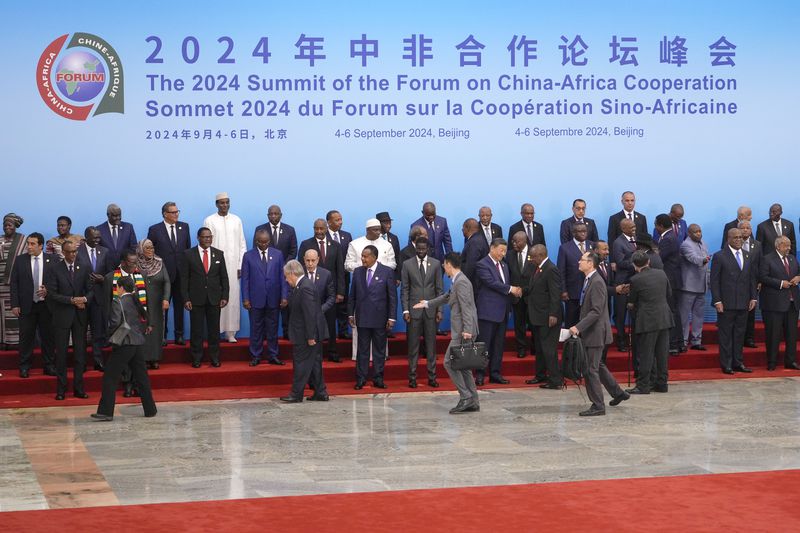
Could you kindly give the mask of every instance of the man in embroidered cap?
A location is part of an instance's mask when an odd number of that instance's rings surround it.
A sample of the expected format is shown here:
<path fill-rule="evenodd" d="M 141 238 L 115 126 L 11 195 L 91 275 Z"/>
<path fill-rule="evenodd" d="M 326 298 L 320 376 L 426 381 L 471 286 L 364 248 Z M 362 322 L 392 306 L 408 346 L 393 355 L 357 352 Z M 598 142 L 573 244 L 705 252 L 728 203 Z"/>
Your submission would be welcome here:
<path fill-rule="evenodd" d="M 381 222 L 376 218 L 371 218 L 366 221 L 365 225 L 366 231 L 366 235 L 353 240 L 349 244 L 345 261 L 345 271 L 352 272 L 357 268 L 362 266 L 361 253 L 367 245 L 374 245 L 378 251 L 378 262 L 393 270 L 396 268 L 396 260 L 392 246 L 388 241 L 381 238 Z"/>

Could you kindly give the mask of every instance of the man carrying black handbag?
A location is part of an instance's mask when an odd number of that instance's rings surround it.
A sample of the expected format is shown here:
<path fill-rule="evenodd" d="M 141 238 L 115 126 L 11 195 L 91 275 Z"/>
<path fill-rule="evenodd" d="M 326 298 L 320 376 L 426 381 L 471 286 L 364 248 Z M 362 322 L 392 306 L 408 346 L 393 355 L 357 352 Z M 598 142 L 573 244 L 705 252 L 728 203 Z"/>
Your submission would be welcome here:
<path fill-rule="evenodd" d="M 454 370 L 451 365 L 451 350 L 465 341 L 476 338 L 478 331 L 478 323 L 472 285 L 468 278 L 461 271 L 461 255 L 455 251 L 445 255 L 444 264 L 445 273 L 452 279 L 451 291 L 429 301 L 424 300 L 414 305 L 414 309 L 434 308 L 449 303 L 451 310 L 451 341 L 447 349 L 444 361 L 444 366 L 460 395 L 460 400 L 456 406 L 450 410 L 450 414 L 456 414 L 480 411 L 479 399 L 474 378 L 470 370 Z"/>

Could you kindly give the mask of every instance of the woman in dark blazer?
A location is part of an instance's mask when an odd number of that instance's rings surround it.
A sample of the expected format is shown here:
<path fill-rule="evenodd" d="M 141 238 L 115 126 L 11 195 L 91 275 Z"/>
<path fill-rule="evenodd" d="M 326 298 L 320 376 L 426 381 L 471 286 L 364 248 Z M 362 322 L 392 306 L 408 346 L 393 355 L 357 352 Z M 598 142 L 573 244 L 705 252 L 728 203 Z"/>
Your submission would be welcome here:
<path fill-rule="evenodd" d="M 109 338 L 114 346 L 103 377 L 102 394 L 97 412 L 90 416 L 99 421 L 112 421 L 114 412 L 116 389 L 121 377 L 122 371 L 131 363 L 133 378 L 138 386 L 145 417 L 153 417 L 157 413 L 144 360 L 144 348 L 146 340 L 152 329 L 148 322 L 148 314 L 136 296 L 134 280 L 130 277 L 122 277 L 117 284 L 121 294 L 112 301 L 108 326 Z M 114 338 L 117 331 L 126 322 L 130 329 L 122 338 Z"/>

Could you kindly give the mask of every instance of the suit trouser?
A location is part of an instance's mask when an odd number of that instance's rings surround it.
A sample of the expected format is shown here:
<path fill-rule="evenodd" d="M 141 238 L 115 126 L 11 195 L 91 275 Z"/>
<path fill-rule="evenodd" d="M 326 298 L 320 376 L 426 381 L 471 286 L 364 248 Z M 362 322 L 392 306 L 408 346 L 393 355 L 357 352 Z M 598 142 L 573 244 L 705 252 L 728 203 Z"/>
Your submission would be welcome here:
<path fill-rule="evenodd" d="M 544 361 L 546 368 L 550 384 L 562 385 L 563 379 L 558 362 L 558 343 L 561 326 L 557 325 L 555 327 L 543 326 L 533 326 L 534 334 L 537 339 L 541 339 L 541 352 L 537 352 L 537 367 L 540 358 Z"/>
<path fill-rule="evenodd" d="M 444 366 L 451 380 L 457 388 L 459 395 L 462 400 L 472 400 L 475 404 L 479 403 L 478 395 L 474 377 L 471 371 L 467 370 L 455 370 L 451 368 L 450 351 L 452 347 L 460 345 L 460 341 L 455 340 L 451 340 L 447 348 L 444 358 Z"/>
<path fill-rule="evenodd" d="M 54 327 L 54 341 L 56 353 L 57 394 L 65 394 L 67 387 L 67 366 L 66 362 L 70 335 L 71 333 L 73 341 L 74 373 L 73 392 L 84 392 L 83 375 L 85 369 L 86 351 L 86 341 L 87 325 L 79 320 L 76 315 L 69 327 L 65 328 L 59 327 Z"/>
<path fill-rule="evenodd" d="M 517 302 L 512 304 L 513 314 L 513 320 L 516 345 L 518 352 L 530 351 L 530 344 L 527 338 L 527 331 L 529 327 L 527 307 L 527 303 L 522 299 Z"/>
<path fill-rule="evenodd" d="M 305 386 L 310 383 L 314 391 L 314 396 L 323 396 L 327 395 L 327 391 L 322 372 L 322 342 L 317 342 L 313 347 L 306 344 L 295 344 L 293 348 L 293 380 L 290 394 L 293 398 L 302 399 L 303 397 Z"/>
<path fill-rule="evenodd" d="M 324 313 L 325 318 L 328 330 L 327 349 L 328 356 L 334 355 L 338 356 L 337 346 L 336 348 L 337 340 L 336 342 L 337 337 L 336 330 L 337 315 L 336 304 Z"/>
<path fill-rule="evenodd" d="M 661 388 L 666 386 L 668 381 L 668 370 L 669 328 L 636 334 L 637 344 L 639 352 L 639 369 L 636 379 L 636 387 L 646 392 L 650 391 L 653 386 Z"/>
<path fill-rule="evenodd" d="M 627 346 L 628 342 L 625 332 L 625 322 L 627 310 L 628 295 L 614 295 L 614 322 L 618 338 L 618 345 L 620 341 Z"/>
<path fill-rule="evenodd" d="M 506 327 L 506 320 L 499 322 L 484 320 L 479 319 L 478 323 L 479 333 L 477 341 L 484 342 L 489 353 L 489 375 L 491 379 L 497 379 L 501 377 L 502 356 L 504 347 Z M 485 369 L 476 371 L 477 377 L 483 377 L 487 371 Z"/>
<path fill-rule="evenodd" d="M 754 309 L 748 313 L 747 323 L 746 324 L 745 335 L 744 337 L 745 341 L 754 341 L 755 322 L 755 318 L 756 310 Z"/>
<path fill-rule="evenodd" d="M 416 379 L 420 344 L 420 334 L 424 335 L 425 345 L 425 355 L 427 362 L 427 375 L 429 380 L 436 380 L 436 321 L 435 316 L 431 317 L 426 317 L 424 313 L 418 318 L 412 317 L 408 325 L 407 335 L 408 339 L 409 375 L 409 380 Z"/>
<path fill-rule="evenodd" d="M 693 346 L 702 344 L 702 331 L 704 319 L 705 294 L 684 291 L 680 291 L 680 312 L 682 323 L 682 337 L 684 343 Z"/>
<path fill-rule="evenodd" d="M 19 320 L 20 332 L 19 352 L 20 360 L 19 368 L 26 371 L 30 370 L 32 363 L 32 354 L 38 328 L 44 368 L 54 368 L 55 362 L 53 347 L 52 318 L 47 303 L 43 302 L 32 303 L 31 311 L 26 314 L 20 314 Z"/>
<path fill-rule="evenodd" d="M 282 337 L 288 338 L 289 332 L 288 334 L 289 328 L 289 310 L 288 306 L 283 308 L 280 308 L 279 312 L 281 324 Z"/>
<path fill-rule="evenodd" d="M 174 333 L 175 337 L 184 335 L 184 309 L 185 299 L 181 290 L 180 277 L 180 273 L 176 273 L 175 280 L 170 280 L 171 286 L 171 292 L 170 297 L 172 302 Z M 168 316 L 169 310 L 164 310 L 164 334 L 166 339 L 168 328 Z"/>
<path fill-rule="evenodd" d="M 95 365 L 104 365 L 102 351 L 103 346 L 106 342 L 106 318 L 103 306 L 93 301 L 87 308 L 92 335 L 92 353 Z"/>
<path fill-rule="evenodd" d="M 278 316 L 279 308 L 256 308 L 252 307 L 249 311 L 250 332 L 249 345 L 249 350 L 251 358 L 260 360 L 263 354 L 265 337 L 267 342 L 267 358 L 273 360 L 278 359 Z"/>
<path fill-rule="evenodd" d="M 208 349 L 210 358 L 212 362 L 219 362 L 219 341 L 220 309 L 219 305 L 213 305 L 209 303 L 198 305 L 193 302 L 190 314 L 190 325 L 191 331 L 190 350 L 193 361 L 197 363 L 201 362 L 203 355 L 203 336 L 205 327 L 208 343 Z"/>
<path fill-rule="evenodd" d="M 564 320 L 564 328 L 569 328 L 573 326 L 579 322 L 580 312 L 580 300 L 568 299 L 564 304 L 565 309 Z"/>
<path fill-rule="evenodd" d="M 589 366 L 586 378 L 586 385 L 587 395 L 594 409 L 605 411 L 605 406 L 603 394 L 603 386 L 613 398 L 619 396 L 623 391 L 607 368 L 605 364 L 601 361 L 604 348 L 602 345 L 596 347 L 587 347 L 586 350 Z"/>
<path fill-rule="evenodd" d="M 101 399 L 96 413 L 110 416 L 114 415 L 116 396 L 116 389 L 124 370 L 130 368 L 138 389 L 145 415 L 154 416 L 157 411 L 153 397 L 151 387 L 144 360 L 144 345 L 138 346 L 127 345 L 123 346 L 114 346 L 103 376 Z"/>
<path fill-rule="evenodd" d="M 796 362 L 796 352 L 798 317 L 798 310 L 796 302 L 792 302 L 787 312 L 762 311 L 762 315 L 765 325 L 765 329 L 767 360 L 768 366 L 776 365 L 781 340 L 785 340 L 784 365 L 790 365 Z"/>
<path fill-rule="evenodd" d="M 372 350 L 373 380 L 383 380 L 385 361 L 386 356 L 387 332 L 385 327 L 371 328 L 357 326 L 358 339 L 357 343 L 356 376 L 358 381 L 366 381 L 369 375 L 370 345 Z"/>
<path fill-rule="evenodd" d="M 743 346 L 744 332 L 748 311 L 746 310 L 730 310 L 726 309 L 723 313 L 717 313 L 717 321 L 720 355 L 720 364 L 722 369 L 728 369 L 743 365 Z"/>
<path fill-rule="evenodd" d="M 542 340 L 539 335 L 534 335 L 533 342 L 535 357 L 535 377 L 543 380 L 548 378 L 548 371 L 546 358 L 543 351 Z"/>
<path fill-rule="evenodd" d="M 679 290 L 672 290 L 670 294 L 668 302 L 673 316 L 673 327 L 669 329 L 669 334 L 668 338 L 669 348 L 674 350 L 679 349 L 683 344 L 682 323 L 679 300 Z"/>

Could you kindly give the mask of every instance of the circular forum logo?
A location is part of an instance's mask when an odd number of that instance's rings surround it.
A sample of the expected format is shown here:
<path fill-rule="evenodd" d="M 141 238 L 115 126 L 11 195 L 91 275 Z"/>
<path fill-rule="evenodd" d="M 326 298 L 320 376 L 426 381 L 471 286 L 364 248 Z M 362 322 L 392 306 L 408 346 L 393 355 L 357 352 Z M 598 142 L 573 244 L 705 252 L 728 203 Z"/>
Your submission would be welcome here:
<path fill-rule="evenodd" d="M 59 61 L 55 70 L 55 82 L 62 95 L 69 100 L 82 103 L 92 100 L 103 91 L 106 81 L 106 71 L 101 58 L 92 53 L 85 51 L 76 51 L 65 54 Z"/>
<path fill-rule="evenodd" d="M 107 41 L 96 35 L 80 32 L 70 35 L 62 35 L 50 43 L 39 58 L 36 73 L 36 82 L 41 98 L 49 109 L 60 116 L 73 120 L 82 120 L 106 113 L 124 113 L 124 88 L 122 63 L 116 51 Z"/>

